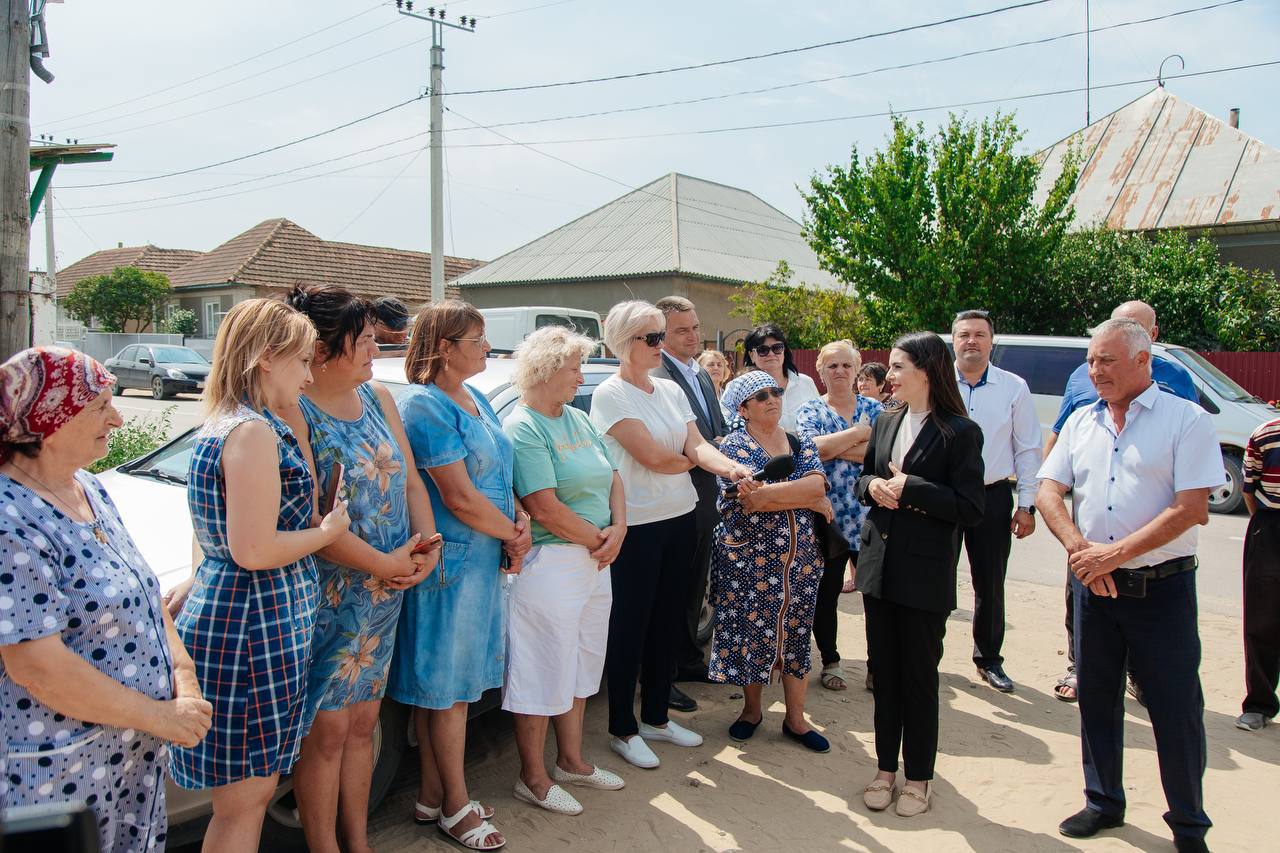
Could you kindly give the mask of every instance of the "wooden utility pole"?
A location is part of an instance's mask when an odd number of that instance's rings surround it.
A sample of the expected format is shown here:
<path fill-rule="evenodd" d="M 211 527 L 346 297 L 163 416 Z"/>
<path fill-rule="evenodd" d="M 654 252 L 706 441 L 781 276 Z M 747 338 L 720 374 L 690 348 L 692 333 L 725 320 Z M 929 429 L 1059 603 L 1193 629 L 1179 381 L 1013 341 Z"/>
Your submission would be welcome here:
<path fill-rule="evenodd" d="M 0 362 L 30 345 L 30 303 L 29 262 L 30 219 L 29 209 L 30 123 L 29 63 L 30 59 L 30 8 L 27 0 L 0 0 L 0 8 L 4 8 L 7 31 L 0 43 Z"/>

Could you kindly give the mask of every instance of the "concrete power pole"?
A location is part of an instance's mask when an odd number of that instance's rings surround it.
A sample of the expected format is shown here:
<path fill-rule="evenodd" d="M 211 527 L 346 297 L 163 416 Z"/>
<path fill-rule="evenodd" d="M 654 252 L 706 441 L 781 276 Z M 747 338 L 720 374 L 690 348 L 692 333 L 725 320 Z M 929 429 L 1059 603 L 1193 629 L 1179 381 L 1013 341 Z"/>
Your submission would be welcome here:
<path fill-rule="evenodd" d="M 477 19 L 460 16 L 460 23 L 446 22 L 444 8 L 429 7 L 426 14 L 415 12 L 413 0 L 397 0 L 396 5 L 401 15 L 430 22 L 432 26 L 432 45 L 430 55 L 430 126 L 429 137 L 431 181 L 431 302 L 441 302 L 445 297 L 443 170 L 443 109 L 442 92 L 443 52 L 442 40 L 444 27 L 473 33 Z"/>
<path fill-rule="evenodd" d="M 27 0 L 0 0 L 5 12 L 7 31 L 0 43 L 0 362 L 30 345 L 29 243 L 30 236 L 29 191 L 30 98 L 29 94 L 30 32 L 30 9 Z"/>

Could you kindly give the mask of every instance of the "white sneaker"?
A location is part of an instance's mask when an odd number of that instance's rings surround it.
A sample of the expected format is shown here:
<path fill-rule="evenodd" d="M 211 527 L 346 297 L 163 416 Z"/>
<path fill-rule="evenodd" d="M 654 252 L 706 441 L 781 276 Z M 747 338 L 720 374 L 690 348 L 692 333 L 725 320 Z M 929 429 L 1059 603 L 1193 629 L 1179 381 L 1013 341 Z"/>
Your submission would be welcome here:
<path fill-rule="evenodd" d="M 659 766 L 659 760 L 640 735 L 636 735 L 627 740 L 616 738 L 611 738 L 610 747 L 628 762 L 633 765 L 645 769 L 651 769 Z"/>
<path fill-rule="evenodd" d="M 669 721 L 666 726 L 661 728 L 649 725 L 642 722 L 639 727 L 641 736 L 648 740 L 668 742 L 683 747 L 695 747 L 703 745 L 703 738 L 700 734 L 680 726 L 673 721 Z"/>

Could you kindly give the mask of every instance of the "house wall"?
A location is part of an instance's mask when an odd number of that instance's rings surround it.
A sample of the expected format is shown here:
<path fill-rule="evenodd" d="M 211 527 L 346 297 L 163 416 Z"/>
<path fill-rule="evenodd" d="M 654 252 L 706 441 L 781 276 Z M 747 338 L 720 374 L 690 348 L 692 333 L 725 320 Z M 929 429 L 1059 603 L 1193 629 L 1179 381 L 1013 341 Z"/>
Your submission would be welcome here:
<path fill-rule="evenodd" d="M 1213 238 L 1222 260 L 1245 268 L 1265 270 L 1280 278 L 1280 233 L 1219 236 Z"/>
<path fill-rule="evenodd" d="M 216 288 L 192 290 L 180 288 L 175 290 L 169 304 L 195 313 L 199 322 L 197 337 L 212 339 L 216 334 L 216 328 L 206 329 L 206 304 L 210 305 L 215 315 L 225 315 L 234 305 L 253 297 L 270 295 L 265 288 L 258 288 L 251 286 L 229 286 L 225 288 Z"/>

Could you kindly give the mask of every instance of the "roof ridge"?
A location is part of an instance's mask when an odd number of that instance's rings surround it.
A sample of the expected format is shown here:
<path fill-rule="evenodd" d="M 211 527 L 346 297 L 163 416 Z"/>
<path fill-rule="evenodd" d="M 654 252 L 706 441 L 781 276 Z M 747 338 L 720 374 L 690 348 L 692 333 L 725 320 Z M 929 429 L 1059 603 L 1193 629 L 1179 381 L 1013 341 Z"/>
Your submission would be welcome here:
<path fill-rule="evenodd" d="M 237 281 L 239 276 L 243 275 L 253 263 L 263 255 L 268 247 L 286 225 L 293 225 L 301 230 L 306 231 L 282 216 L 274 219 L 274 225 L 244 262 L 233 270 L 228 279 L 229 283 Z M 273 220 L 267 220 L 247 230 L 251 231 Z"/>

